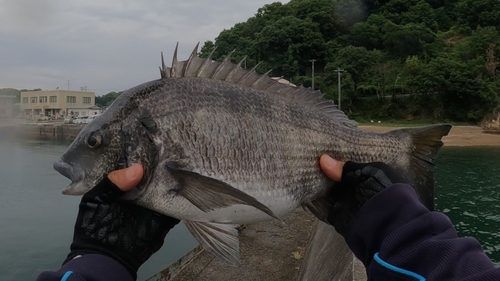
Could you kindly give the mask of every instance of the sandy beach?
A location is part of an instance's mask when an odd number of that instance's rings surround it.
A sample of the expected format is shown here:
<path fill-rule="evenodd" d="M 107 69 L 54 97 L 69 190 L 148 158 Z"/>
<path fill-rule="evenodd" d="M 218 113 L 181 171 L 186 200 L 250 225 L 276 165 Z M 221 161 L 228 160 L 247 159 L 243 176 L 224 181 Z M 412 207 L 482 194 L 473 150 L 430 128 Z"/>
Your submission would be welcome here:
<path fill-rule="evenodd" d="M 476 126 L 454 126 L 451 130 L 448 136 L 444 137 L 443 140 L 445 146 L 500 146 L 500 135 L 494 134 L 483 133 L 483 128 Z M 370 126 L 359 126 L 360 129 L 369 131 L 378 132 L 384 132 L 397 129 L 396 127 Z"/>

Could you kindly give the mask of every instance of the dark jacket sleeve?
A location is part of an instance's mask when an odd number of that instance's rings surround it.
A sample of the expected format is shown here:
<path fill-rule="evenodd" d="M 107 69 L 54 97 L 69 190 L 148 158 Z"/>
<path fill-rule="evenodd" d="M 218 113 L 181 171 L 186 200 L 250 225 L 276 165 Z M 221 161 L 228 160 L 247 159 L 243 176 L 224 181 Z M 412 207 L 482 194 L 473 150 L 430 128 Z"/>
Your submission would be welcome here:
<path fill-rule="evenodd" d="M 347 227 L 345 234 L 346 242 L 354 253 L 365 265 L 369 280 L 467 280 L 500 280 L 500 268 L 496 268 L 493 262 L 487 257 L 478 241 L 473 238 L 458 238 L 455 228 L 447 216 L 439 212 L 431 212 L 421 204 L 413 188 L 403 184 L 395 184 L 372 197 L 360 210 Z"/>
<path fill-rule="evenodd" d="M 52 272 L 47 271 L 40 274 L 36 280 L 39 281 L 112 281 L 116 280 L 123 281 L 133 281 L 133 279 L 129 272 L 123 265 L 111 258 L 103 255 L 95 254 L 88 254 L 72 260 L 63 265 L 58 271 Z"/>

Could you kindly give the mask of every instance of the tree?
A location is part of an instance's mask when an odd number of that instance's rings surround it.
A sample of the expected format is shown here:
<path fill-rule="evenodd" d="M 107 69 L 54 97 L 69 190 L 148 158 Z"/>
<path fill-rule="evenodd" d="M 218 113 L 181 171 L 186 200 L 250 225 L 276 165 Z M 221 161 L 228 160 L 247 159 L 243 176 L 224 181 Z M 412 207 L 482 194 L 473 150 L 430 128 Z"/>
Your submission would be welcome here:
<path fill-rule="evenodd" d="M 208 40 L 204 42 L 204 44 L 200 50 L 199 54 L 197 55 L 201 58 L 207 58 L 208 56 L 212 51 L 215 47 L 215 45 L 212 41 Z"/>
<path fill-rule="evenodd" d="M 456 6 L 455 12 L 456 12 L 459 22 L 469 26 L 473 29 L 480 27 L 494 26 L 495 27 L 500 28 L 500 1 L 494 0 L 460 0 Z"/>
<path fill-rule="evenodd" d="M 359 87 L 364 79 L 365 80 L 373 67 L 379 63 L 382 58 L 381 52 L 377 50 L 370 51 L 363 47 L 346 46 L 348 47 L 340 49 L 336 57 L 335 61 L 327 64 L 325 71 L 330 74 L 329 79 L 336 82 L 336 75 L 335 70 L 339 67 L 345 70 L 350 76 L 353 82 L 353 92 L 351 96 L 355 98 Z"/>
<path fill-rule="evenodd" d="M 422 24 L 429 29 L 435 33 L 438 29 L 438 25 L 436 21 L 436 17 L 434 9 L 425 1 L 421 0 L 415 5 L 410 7 L 408 11 L 402 14 L 402 19 L 401 23 L 404 24 L 414 23 L 417 24 Z"/>
<path fill-rule="evenodd" d="M 314 59 L 323 60 L 325 55 L 324 41 L 317 24 L 307 20 L 302 20 L 291 16 L 287 16 L 265 27 L 257 36 L 257 40 L 256 44 L 259 48 L 260 58 L 267 63 L 268 67 L 273 69 L 273 75 L 280 76 L 291 77 L 297 75 L 303 75 L 310 65 L 309 59 Z"/>
<path fill-rule="evenodd" d="M 383 49 L 383 37 L 388 29 L 392 26 L 395 26 L 392 22 L 383 16 L 374 14 L 368 17 L 367 21 L 358 23 L 351 28 L 348 42 L 356 46 L 361 46 L 365 47 L 369 50 L 378 49 Z"/>
<path fill-rule="evenodd" d="M 446 57 L 438 57 L 430 62 L 428 66 L 422 74 L 418 76 L 416 81 L 417 89 L 421 95 L 436 95 L 442 109 L 442 118 L 449 118 L 450 120 L 473 121 L 479 121 L 485 113 L 493 109 L 498 101 L 498 96 L 493 86 L 478 75 L 484 65 L 484 60 L 480 58 L 465 63 Z"/>
<path fill-rule="evenodd" d="M 124 92 L 122 91 L 118 92 L 114 92 L 114 91 L 105 95 L 96 97 L 95 100 L 96 105 L 103 107 L 105 107 L 110 106 L 113 101 L 120 95 Z"/>
<path fill-rule="evenodd" d="M 490 26 L 485 28 L 479 27 L 474 31 L 472 32 L 471 36 L 457 44 L 457 45 L 453 53 L 457 58 L 465 61 L 473 59 L 477 57 L 481 57 L 486 59 L 486 51 L 492 44 L 500 47 L 500 34 L 495 27 Z M 500 49 L 496 48 L 494 48 L 494 52 L 495 56 L 500 56 Z"/>
<path fill-rule="evenodd" d="M 383 38 L 383 44 L 387 52 L 392 56 L 406 58 L 407 56 L 420 55 L 429 50 L 432 50 L 428 46 L 435 42 L 435 34 L 425 26 L 420 24 L 409 23 L 403 26 L 397 25 L 393 25 L 387 28 Z"/>

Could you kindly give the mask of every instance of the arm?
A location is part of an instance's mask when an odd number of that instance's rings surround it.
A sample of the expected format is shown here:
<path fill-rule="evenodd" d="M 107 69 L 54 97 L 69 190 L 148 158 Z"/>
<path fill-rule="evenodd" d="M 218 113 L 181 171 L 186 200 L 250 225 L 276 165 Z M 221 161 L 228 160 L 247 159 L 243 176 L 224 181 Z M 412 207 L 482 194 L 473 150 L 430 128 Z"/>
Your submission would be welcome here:
<path fill-rule="evenodd" d="M 39 275 L 37 281 L 66 281 L 135 280 L 139 267 L 152 255 L 161 248 L 166 234 L 180 221 L 120 200 L 122 195 L 136 186 L 142 178 L 143 172 L 142 166 L 134 165 L 126 169 L 112 172 L 83 196 L 79 206 L 79 210 L 74 229 L 73 241 L 70 248 L 71 250 L 61 268 L 56 272 L 44 272 Z"/>
<path fill-rule="evenodd" d="M 470 238 L 458 238 L 454 227 L 447 216 L 439 212 L 431 212 L 421 204 L 413 188 L 392 168 L 382 163 L 360 163 L 336 161 L 327 156 L 321 156 L 320 163 L 325 174 L 339 183 L 332 188 L 329 198 L 333 203 L 328 216 L 328 221 L 345 238 L 348 245 L 365 266 L 370 280 L 500 280 L 500 271 L 485 254 L 477 240 Z"/>
<path fill-rule="evenodd" d="M 103 280 L 117 280 L 130 281 L 134 280 L 131 274 L 122 264 L 111 258 L 104 255 L 96 254 L 88 254 L 69 261 L 62 266 L 58 271 L 46 271 L 41 273 L 36 280 L 39 281 L 80 281 Z"/>
<path fill-rule="evenodd" d="M 458 238 L 455 228 L 447 216 L 439 212 L 431 212 L 420 203 L 414 190 L 411 186 L 403 184 L 395 184 L 382 191 L 366 202 L 347 227 L 345 233 L 346 242 L 358 258 L 364 263 L 370 280 L 500 280 L 500 268 L 496 268 L 493 262 L 486 256 L 477 240 L 473 238 Z"/>

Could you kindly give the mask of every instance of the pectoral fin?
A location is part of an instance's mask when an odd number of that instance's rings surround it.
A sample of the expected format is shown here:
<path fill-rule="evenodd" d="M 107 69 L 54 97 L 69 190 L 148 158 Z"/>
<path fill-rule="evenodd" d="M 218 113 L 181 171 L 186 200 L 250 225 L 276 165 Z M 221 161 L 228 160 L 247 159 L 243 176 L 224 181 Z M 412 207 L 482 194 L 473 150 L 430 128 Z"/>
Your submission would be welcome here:
<path fill-rule="evenodd" d="M 206 251 L 217 257 L 223 261 L 233 266 L 237 266 L 239 262 L 239 242 L 237 236 L 238 233 L 236 229 L 237 225 L 202 222 L 184 221 L 184 222 L 191 233 L 193 235 Z"/>
<path fill-rule="evenodd" d="M 252 206 L 274 218 L 280 219 L 266 206 L 261 203 L 253 197 L 233 187 L 228 184 L 216 179 L 201 175 L 195 172 L 184 170 L 177 167 L 175 163 L 169 161 L 166 165 L 167 170 L 176 178 L 180 185 L 178 193 L 200 209 L 206 213 L 215 209 L 226 207 L 237 204 L 242 204 Z"/>

